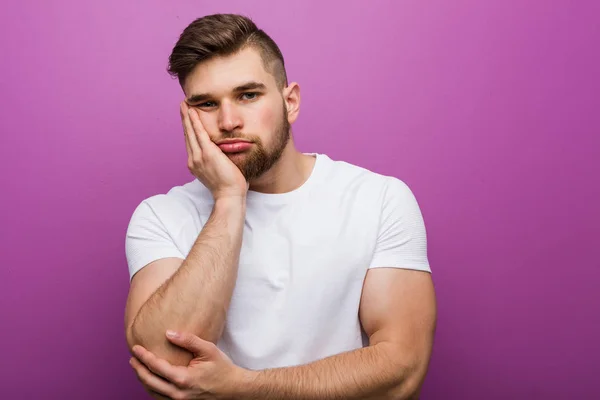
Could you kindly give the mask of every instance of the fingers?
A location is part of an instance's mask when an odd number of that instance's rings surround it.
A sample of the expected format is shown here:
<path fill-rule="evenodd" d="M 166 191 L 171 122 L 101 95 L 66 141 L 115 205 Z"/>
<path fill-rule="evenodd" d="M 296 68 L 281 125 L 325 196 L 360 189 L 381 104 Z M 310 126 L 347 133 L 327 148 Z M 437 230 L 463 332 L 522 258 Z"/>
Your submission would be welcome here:
<path fill-rule="evenodd" d="M 189 146 L 188 154 L 192 157 L 198 157 L 200 154 L 200 146 L 193 128 L 190 118 L 188 110 L 192 110 L 190 109 L 185 102 L 181 102 L 181 114 L 182 122 L 186 139 L 186 145 Z"/>
<path fill-rule="evenodd" d="M 189 141 L 188 136 L 185 129 L 184 130 L 184 138 L 186 147 L 187 155 L 188 153 L 188 158 L 191 158 L 193 155 L 190 145 Z"/>
<path fill-rule="evenodd" d="M 171 365 L 168 361 L 158 358 L 151 352 L 139 346 L 135 346 L 133 350 L 135 356 L 134 360 L 143 363 L 144 366 L 155 375 L 166 379 L 171 382 L 177 383 L 182 380 L 183 372 L 180 367 Z"/>
<path fill-rule="evenodd" d="M 195 357 L 203 359 L 209 359 L 213 358 L 215 350 L 215 346 L 212 342 L 206 341 L 193 334 L 185 333 L 180 333 L 171 331 L 167 331 L 167 337 L 172 343 L 193 353 Z"/>
<path fill-rule="evenodd" d="M 179 390 L 177 387 L 154 374 L 145 366 L 135 358 L 131 358 L 130 363 L 134 369 L 138 378 L 146 388 L 161 395 L 165 395 L 169 398 L 174 398 L 179 394 Z"/>
<path fill-rule="evenodd" d="M 200 147 L 204 151 L 209 151 L 211 144 L 212 144 L 208 135 L 200 120 L 199 116 L 196 110 L 192 108 L 189 108 L 191 122 L 195 136 Z"/>

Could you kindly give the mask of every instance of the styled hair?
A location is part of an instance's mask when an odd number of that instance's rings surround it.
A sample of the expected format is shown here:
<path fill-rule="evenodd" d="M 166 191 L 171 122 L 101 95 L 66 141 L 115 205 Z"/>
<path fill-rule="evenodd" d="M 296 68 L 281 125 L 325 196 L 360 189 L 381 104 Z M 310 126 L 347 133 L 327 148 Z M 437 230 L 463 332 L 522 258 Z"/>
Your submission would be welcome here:
<path fill-rule="evenodd" d="M 177 78 L 182 86 L 189 75 L 196 66 L 201 63 L 215 57 L 232 55 L 244 49 L 251 47 L 259 51 L 265 70 L 273 75 L 280 89 L 287 86 L 287 78 L 283 56 L 278 46 L 264 31 L 259 29 L 252 20 L 245 16 L 233 14 L 215 14 L 202 17 L 195 20 L 184 29 L 171 53 L 167 70 L 170 75 Z"/>

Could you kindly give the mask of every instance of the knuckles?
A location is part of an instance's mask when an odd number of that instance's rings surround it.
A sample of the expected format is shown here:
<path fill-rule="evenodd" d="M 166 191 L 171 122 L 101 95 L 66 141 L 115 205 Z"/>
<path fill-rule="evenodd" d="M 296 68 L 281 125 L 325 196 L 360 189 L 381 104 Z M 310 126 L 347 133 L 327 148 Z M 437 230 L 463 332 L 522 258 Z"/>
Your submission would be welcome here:
<path fill-rule="evenodd" d="M 181 375 L 177 375 L 174 379 L 174 382 L 178 387 L 186 389 L 191 387 L 189 378 L 187 375 L 179 374 Z"/>

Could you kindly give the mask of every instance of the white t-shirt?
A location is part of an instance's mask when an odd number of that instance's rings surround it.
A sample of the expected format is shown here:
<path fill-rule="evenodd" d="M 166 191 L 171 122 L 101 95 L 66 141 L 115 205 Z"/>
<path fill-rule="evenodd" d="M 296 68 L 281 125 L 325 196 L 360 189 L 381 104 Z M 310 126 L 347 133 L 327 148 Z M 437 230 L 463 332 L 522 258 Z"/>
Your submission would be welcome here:
<path fill-rule="evenodd" d="M 295 191 L 281 194 L 267 194 L 249 191 L 237 280 L 226 319 L 224 332 L 217 345 L 238 365 L 252 370 L 296 365 L 310 362 L 367 345 L 366 337 L 361 328 L 358 313 L 363 282 L 368 269 L 380 267 L 404 268 L 430 272 L 427 256 L 425 227 L 419 207 L 410 189 L 399 179 L 378 174 L 345 162 L 334 161 L 324 154 L 315 154 L 316 162 L 309 179 Z M 144 200 L 134 212 L 127 231 L 126 248 L 130 277 L 150 262 L 167 257 L 186 257 L 212 210 L 213 196 L 197 179 L 182 186 L 175 187 L 166 194 L 157 195 Z"/>

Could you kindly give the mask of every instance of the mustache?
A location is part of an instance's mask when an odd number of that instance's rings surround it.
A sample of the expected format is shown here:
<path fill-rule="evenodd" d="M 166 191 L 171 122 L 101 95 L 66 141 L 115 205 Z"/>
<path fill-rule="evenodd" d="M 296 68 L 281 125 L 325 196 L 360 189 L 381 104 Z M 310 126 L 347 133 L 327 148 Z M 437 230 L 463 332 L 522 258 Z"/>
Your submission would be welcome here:
<path fill-rule="evenodd" d="M 254 142 L 258 140 L 259 141 L 260 140 L 258 136 L 249 134 L 244 134 L 240 132 L 221 132 L 221 134 L 218 138 L 218 140 L 233 139 L 237 139 Z"/>

